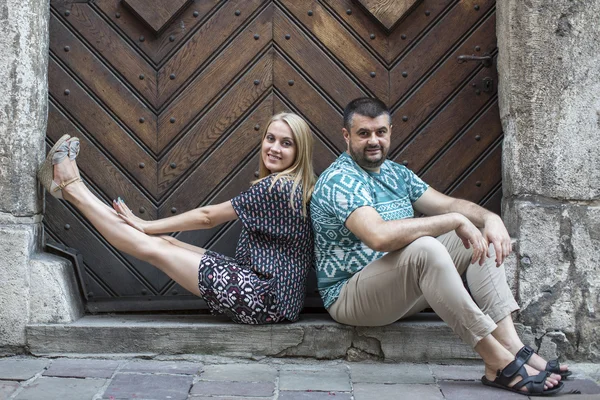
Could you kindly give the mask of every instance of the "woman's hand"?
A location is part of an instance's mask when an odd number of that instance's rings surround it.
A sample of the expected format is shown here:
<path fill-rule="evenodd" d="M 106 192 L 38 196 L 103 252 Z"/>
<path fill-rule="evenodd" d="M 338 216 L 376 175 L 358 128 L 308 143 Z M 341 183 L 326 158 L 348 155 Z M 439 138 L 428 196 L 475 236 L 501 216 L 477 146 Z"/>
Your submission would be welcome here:
<path fill-rule="evenodd" d="M 478 228 L 467 218 L 461 215 L 460 224 L 455 231 L 459 237 L 463 242 L 464 246 L 468 249 L 472 247 L 473 253 L 471 263 L 479 261 L 479 265 L 483 265 L 485 260 L 488 255 L 488 243 Z"/>
<path fill-rule="evenodd" d="M 149 221 L 146 221 L 134 215 L 133 213 L 123 201 L 119 196 L 118 200 L 113 200 L 113 207 L 117 213 L 118 216 L 122 219 L 128 224 L 134 228 L 146 234 L 147 229 L 149 225 Z"/>

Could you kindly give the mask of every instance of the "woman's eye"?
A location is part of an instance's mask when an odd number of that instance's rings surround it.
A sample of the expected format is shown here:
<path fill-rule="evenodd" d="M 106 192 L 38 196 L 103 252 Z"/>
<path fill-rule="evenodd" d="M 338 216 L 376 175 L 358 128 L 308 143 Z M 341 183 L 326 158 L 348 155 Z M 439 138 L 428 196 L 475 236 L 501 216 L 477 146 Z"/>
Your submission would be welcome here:
<path fill-rule="evenodd" d="M 292 146 L 292 143 L 288 141 L 284 141 L 283 144 L 285 147 L 288 147 Z"/>
<path fill-rule="evenodd" d="M 267 134 L 266 139 L 268 142 L 272 142 L 274 141 L 274 137 L 270 135 L 268 135 Z"/>

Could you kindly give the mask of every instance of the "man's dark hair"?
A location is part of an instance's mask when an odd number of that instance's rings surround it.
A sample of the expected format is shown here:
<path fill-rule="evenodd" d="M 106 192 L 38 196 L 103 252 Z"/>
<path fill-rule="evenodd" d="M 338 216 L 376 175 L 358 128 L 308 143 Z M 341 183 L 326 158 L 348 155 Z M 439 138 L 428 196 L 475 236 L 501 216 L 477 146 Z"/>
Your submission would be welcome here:
<path fill-rule="evenodd" d="M 390 112 L 386 105 L 378 99 L 374 98 L 362 97 L 364 98 L 358 98 L 353 100 L 344 108 L 343 119 L 344 128 L 349 132 L 350 132 L 351 125 L 354 114 L 357 114 L 371 118 L 375 118 L 385 114 L 390 118 Z"/>

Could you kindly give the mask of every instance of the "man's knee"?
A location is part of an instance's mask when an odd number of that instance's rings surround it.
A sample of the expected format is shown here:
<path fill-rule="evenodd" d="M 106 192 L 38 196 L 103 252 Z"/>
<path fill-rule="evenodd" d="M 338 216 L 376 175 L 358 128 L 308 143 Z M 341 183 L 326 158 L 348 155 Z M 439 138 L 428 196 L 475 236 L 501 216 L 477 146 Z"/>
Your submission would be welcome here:
<path fill-rule="evenodd" d="M 433 237 L 429 236 L 424 236 L 417 239 L 407 246 L 404 251 L 408 252 L 408 256 L 411 264 L 415 264 L 418 266 L 430 268 L 440 267 L 453 266 L 451 257 L 447 249 L 440 241 Z"/>

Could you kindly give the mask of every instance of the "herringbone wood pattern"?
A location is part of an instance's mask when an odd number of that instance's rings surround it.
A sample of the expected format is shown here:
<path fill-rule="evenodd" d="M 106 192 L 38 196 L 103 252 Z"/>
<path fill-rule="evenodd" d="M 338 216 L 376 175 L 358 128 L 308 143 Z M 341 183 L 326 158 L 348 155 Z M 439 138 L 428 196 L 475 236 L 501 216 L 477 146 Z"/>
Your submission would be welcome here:
<path fill-rule="evenodd" d="M 51 0 L 49 85 L 50 101 L 48 132 L 49 144 L 65 133 L 80 137 L 83 146 L 79 161 L 85 182 L 106 202 L 120 195 L 143 219 L 166 217 L 204 204 L 228 200 L 244 189 L 254 177 L 262 125 L 274 113 L 289 109 L 307 118 L 317 138 L 314 161 L 318 173 L 328 166 L 345 147 L 341 134 L 341 113 L 347 101 L 360 96 L 377 96 L 391 107 L 394 122 L 392 146 L 389 158 L 407 165 L 438 190 L 474 201 L 498 212 L 501 194 L 500 156 L 502 135 L 495 87 L 496 71 L 477 62 L 457 63 L 458 55 L 496 55 L 494 0 L 421 0 L 389 31 L 353 0 L 192 0 L 158 3 L 156 13 L 145 9 L 152 1 L 97 0 L 93 1 Z M 89 310 L 142 310 L 202 307 L 200 303 L 156 269 L 113 249 L 76 210 L 47 196 L 46 231 L 51 239 L 80 250 L 84 258 Z M 178 239 L 232 255 L 239 231 L 238 222 L 207 231 L 180 233 Z M 309 304 L 319 303 L 311 290 Z M 484 85 L 484 78 L 491 78 L 492 85 Z"/>

